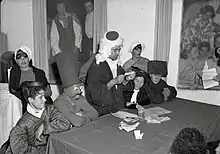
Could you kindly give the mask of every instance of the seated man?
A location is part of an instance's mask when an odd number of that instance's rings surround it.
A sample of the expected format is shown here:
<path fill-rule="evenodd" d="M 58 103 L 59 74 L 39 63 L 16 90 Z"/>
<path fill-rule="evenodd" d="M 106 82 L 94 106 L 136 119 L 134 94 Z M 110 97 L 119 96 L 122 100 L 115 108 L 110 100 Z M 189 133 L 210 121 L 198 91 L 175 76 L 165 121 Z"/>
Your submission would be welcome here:
<path fill-rule="evenodd" d="M 133 80 L 127 81 L 129 82 L 125 85 L 123 85 L 123 95 L 126 103 L 125 106 L 127 108 L 136 108 L 136 106 L 137 104 L 142 106 L 145 105 L 149 105 L 150 103 L 150 102 L 145 85 L 147 83 L 148 77 L 147 79 L 147 74 L 142 70 L 136 67 L 132 67 L 131 70 L 135 71 L 134 76 L 135 76 Z M 125 80 L 129 80 L 129 76 L 127 76 L 126 75 Z"/>
<path fill-rule="evenodd" d="M 13 127 L 11 131 L 9 136 L 10 144 L 5 154 L 25 154 L 23 153 L 43 154 L 46 152 L 46 148 L 49 134 L 56 132 L 59 132 L 69 130 L 71 126 L 70 122 L 66 119 L 64 115 L 56 110 L 53 105 L 45 105 L 44 90 L 43 84 L 39 82 L 29 81 L 25 81 L 22 85 L 22 89 L 23 95 L 25 99 L 28 103 L 27 108 L 27 112 L 24 113 L 17 123 L 15 127 Z"/>
<path fill-rule="evenodd" d="M 122 86 L 124 79 L 124 75 L 125 71 L 118 65 L 120 52 L 123 46 L 123 40 L 120 36 L 118 32 L 114 31 L 110 31 L 105 33 L 103 37 L 100 41 L 100 47 L 98 52 L 95 56 L 95 58 L 88 70 L 87 78 L 86 83 L 86 97 L 88 101 L 98 112 L 100 116 L 108 114 L 112 112 L 116 112 L 124 107 L 124 100 L 122 92 Z"/>
<path fill-rule="evenodd" d="M 85 124 L 90 121 L 96 120 L 98 118 L 98 114 L 96 110 L 89 104 L 84 96 L 82 96 L 82 91 L 81 87 L 82 87 L 79 81 L 77 76 L 77 72 L 72 71 L 68 74 L 73 78 L 70 80 L 67 78 L 63 78 L 63 81 L 62 81 L 64 88 L 64 92 L 54 101 L 54 105 L 57 109 L 59 111 L 63 113 L 71 123 L 73 126 L 78 127 L 79 127 Z M 72 68 L 75 66 L 71 66 Z M 68 69 L 65 70 L 68 71 Z"/>
<path fill-rule="evenodd" d="M 207 151 L 207 145 L 205 136 L 195 128 L 185 128 L 181 130 L 174 140 L 170 149 L 170 154 L 208 154 Z"/>
<path fill-rule="evenodd" d="M 173 99 L 176 97 L 177 93 L 176 89 L 173 87 L 168 85 L 162 78 L 167 76 L 167 63 L 164 61 L 159 61 L 153 60 L 155 61 L 150 61 L 148 65 L 148 73 L 150 74 L 150 78 L 148 83 L 146 86 L 150 100 L 153 103 L 162 103 Z"/>

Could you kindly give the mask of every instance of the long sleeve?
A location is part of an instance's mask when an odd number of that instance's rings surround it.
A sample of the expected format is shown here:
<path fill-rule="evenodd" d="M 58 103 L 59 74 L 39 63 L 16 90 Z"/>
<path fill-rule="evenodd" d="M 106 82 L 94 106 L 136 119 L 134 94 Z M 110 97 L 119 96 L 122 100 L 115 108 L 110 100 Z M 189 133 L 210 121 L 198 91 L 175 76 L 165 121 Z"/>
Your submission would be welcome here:
<path fill-rule="evenodd" d="M 59 44 L 59 36 L 58 32 L 57 27 L 54 20 L 52 21 L 51 30 L 50 36 L 51 40 L 51 48 L 53 49 L 52 52 L 53 56 L 61 52 L 61 51 L 58 44 Z"/>
<path fill-rule="evenodd" d="M 16 126 L 16 127 L 13 128 L 10 134 L 10 148 L 13 154 L 25 154 L 34 153 L 38 153 L 38 149 L 37 151 L 36 147 L 30 146 L 29 147 L 28 142 L 27 132 L 26 130 Z M 46 146 L 46 143 L 45 144 Z"/>
<path fill-rule="evenodd" d="M 163 92 L 158 92 L 150 88 L 148 90 L 148 94 L 151 102 L 153 103 L 160 104 L 158 103 L 163 103 L 164 101 L 164 97 L 162 93 Z"/>
<path fill-rule="evenodd" d="M 94 62 L 90 67 L 88 71 L 87 80 L 87 84 L 86 93 L 88 93 L 89 98 L 87 98 L 89 102 L 90 101 L 94 104 L 101 106 L 104 105 L 108 106 L 113 104 L 114 103 L 111 92 L 112 89 L 109 90 L 107 86 L 107 84 L 110 80 L 106 79 L 108 78 L 108 74 L 104 75 L 103 74 L 102 75 L 103 71 L 100 65 L 96 65 Z M 109 76 L 111 75 L 110 73 Z"/>
<path fill-rule="evenodd" d="M 172 99 L 176 98 L 177 94 L 177 92 L 175 88 L 171 86 L 166 87 L 169 89 L 170 93 L 169 97 L 168 95 L 168 100 L 172 100 Z"/>
<path fill-rule="evenodd" d="M 75 46 L 79 48 L 81 52 L 81 48 L 82 36 L 82 32 L 81 27 L 78 21 L 76 21 L 78 20 L 74 18 L 77 18 L 73 16 L 73 25 L 75 36 Z"/>
<path fill-rule="evenodd" d="M 66 100 L 57 98 L 59 99 L 55 100 L 54 105 L 57 109 L 59 111 L 68 119 L 73 126 L 79 127 L 85 124 L 86 122 L 86 118 L 76 115 L 76 110 L 74 106 L 69 102 Z"/>
<path fill-rule="evenodd" d="M 67 118 L 54 107 L 55 106 L 50 105 L 48 108 L 49 108 L 45 116 L 44 127 L 44 134 L 48 134 L 56 132 L 66 131 L 70 129 L 71 125 Z"/>
<path fill-rule="evenodd" d="M 84 117 L 85 117 L 92 121 L 96 120 L 98 117 L 98 113 L 87 101 L 82 95 L 80 98 L 81 99 L 76 100 L 76 105 L 75 103 L 76 107 L 76 112 L 82 111 Z"/>
<path fill-rule="evenodd" d="M 18 72 L 16 73 L 17 68 L 15 68 L 20 66 L 15 66 L 11 69 L 10 73 L 9 82 L 9 92 L 17 97 L 17 98 L 22 99 L 22 94 L 21 90 L 18 90 L 19 87 L 17 85 L 19 84 L 17 83 L 18 81 L 17 79 L 19 76 Z"/>

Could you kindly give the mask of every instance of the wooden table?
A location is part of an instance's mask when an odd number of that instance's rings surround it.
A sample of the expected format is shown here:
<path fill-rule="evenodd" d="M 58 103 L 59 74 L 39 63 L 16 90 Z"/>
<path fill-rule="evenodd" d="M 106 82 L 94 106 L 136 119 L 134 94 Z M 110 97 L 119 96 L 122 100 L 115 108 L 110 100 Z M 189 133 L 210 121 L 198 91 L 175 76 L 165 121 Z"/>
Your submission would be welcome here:
<path fill-rule="evenodd" d="M 218 133 L 220 129 L 220 117 L 219 110 L 220 112 L 220 107 L 212 105 L 204 104 L 187 100 L 181 99 L 176 99 L 173 101 L 158 105 L 152 105 L 148 107 L 159 106 L 173 111 L 172 113 L 167 115 L 172 119 L 169 121 L 163 122 L 159 124 L 152 124 L 142 123 L 136 128 L 144 132 L 143 140 L 136 140 L 134 137 L 133 132 L 126 132 L 123 130 L 119 130 L 118 126 L 121 120 L 111 115 L 107 115 L 81 128 L 74 128 L 69 131 L 58 134 L 52 134 L 48 142 L 48 146 L 47 151 L 48 154 L 85 154 L 162 154 L 167 153 L 172 142 L 175 137 L 180 130 L 186 127 L 196 127 L 205 134 L 208 140 L 213 140 L 220 139 L 220 133 Z M 135 110 L 131 111 L 135 113 Z"/>

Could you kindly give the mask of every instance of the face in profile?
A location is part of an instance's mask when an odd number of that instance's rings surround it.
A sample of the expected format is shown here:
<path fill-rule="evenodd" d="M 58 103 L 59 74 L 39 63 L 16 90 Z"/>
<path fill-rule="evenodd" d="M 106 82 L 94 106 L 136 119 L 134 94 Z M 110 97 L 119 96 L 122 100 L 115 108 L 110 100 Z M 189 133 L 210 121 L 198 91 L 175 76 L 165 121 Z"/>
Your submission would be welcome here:
<path fill-rule="evenodd" d="M 30 67 L 29 66 L 29 58 L 27 54 L 23 52 L 20 52 L 20 50 L 17 54 L 16 58 L 16 62 L 22 70 L 23 69 Z"/>
<path fill-rule="evenodd" d="M 190 57 L 194 59 L 197 59 L 198 57 L 198 52 L 197 47 L 192 47 L 191 52 L 190 50 L 189 57 Z"/>
<path fill-rule="evenodd" d="M 38 93 L 38 95 L 34 98 L 29 97 L 28 99 L 31 106 L 39 110 L 43 109 L 45 106 L 46 98 L 45 100 L 44 94 L 44 90 L 40 90 Z"/>
<path fill-rule="evenodd" d="M 159 83 L 160 79 L 161 81 L 162 75 L 158 74 L 150 74 L 151 79 L 154 84 L 155 84 Z"/>
<path fill-rule="evenodd" d="M 120 54 L 120 53 L 122 46 L 120 45 L 116 45 L 116 46 L 111 48 L 111 56 L 110 54 L 109 58 L 114 61 L 118 59 L 118 57 Z"/>
<path fill-rule="evenodd" d="M 141 88 L 144 84 L 144 78 L 142 77 L 136 77 L 134 80 L 135 85 L 135 89 L 137 89 L 137 90 Z"/>
<path fill-rule="evenodd" d="M 84 6 L 87 13 L 91 13 L 92 12 L 94 8 L 93 9 L 93 5 L 91 1 L 87 1 L 89 2 L 84 3 Z"/>
<path fill-rule="evenodd" d="M 61 3 L 57 4 L 57 10 L 59 14 L 61 13 L 65 13 L 66 11 L 66 9 L 65 4 Z"/>

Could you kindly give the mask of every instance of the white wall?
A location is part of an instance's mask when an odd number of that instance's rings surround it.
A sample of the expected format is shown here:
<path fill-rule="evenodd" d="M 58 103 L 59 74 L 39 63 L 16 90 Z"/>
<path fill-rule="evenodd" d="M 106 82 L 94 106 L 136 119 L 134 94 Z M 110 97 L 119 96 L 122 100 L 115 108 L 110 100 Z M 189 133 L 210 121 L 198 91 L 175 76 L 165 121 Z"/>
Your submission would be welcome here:
<path fill-rule="evenodd" d="M 142 56 L 152 59 L 153 58 L 154 36 L 155 15 L 156 1 L 154 0 L 108 0 L 107 9 L 108 7 L 108 30 L 115 30 L 119 32 L 120 34 L 124 39 L 124 47 L 122 50 L 121 60 L 122 62 L 123 63 L 131 57 L 131 55 L 128 51 L 130 44 L 135 40 L 141 41 L 141 42 L 145 43 L 146 47 L 142 54 Z"/>
<path fill-rule="evenodd" d="M 173 14 L 171 40 L 171 48 L 168 67 L 169 74 L 167 80 L 168 84 L 176 86 L 177 85 L 178 67 L 179 55 L 180 35 L 181 28 L 182 14 L 182 0 L 173 0 Z M 200 90 L 186 90 L 178 89 L 178 97 L 202 102 L 211 104 L 220 105 L 220 91 Z"/>
<path fill-rule="evenodd" d="M 122 36 L 125 40 L 124 45 L 122 56 L 121 58 L 123 63 L 130 58 L 130 54 L 127 52 L 129 46 L 133 40 L 137 39 L 144 42 L 147 47 L 143 53 L 143 56 L 150 58 L 148 59 L 153 59 L 154 35 L 155 16 L 156 0 L 125 0 L 108 0 L 108 30 L 117 30 Z M 171 41 L 171 48 L 168 67 L 169 74 L 167 80 L 168 84 L 175 86 L 177 85 L 178 65 L 179 55 L 180 33 L 181 29 L 182 13 L 182 0 L 173 0 L 173 15 Z M 178 89 L 178 97 L 202 102 L 211 104 L 220 105 L 220 91 L 216 91 L 194 90 L 194 91 Z"/>
<path fill-rule="evenodd" d="M 22 45 L 24 44 L 28 46 L 33 52 L 34 47 L 33 42 L 33 31 L 32 4 L 32 0 L 3 0 L 1 3 L 1 27 L 2 31 L 6 33 L 8 38 L 8 50 L 13 51 L 17 49 Z"/>

